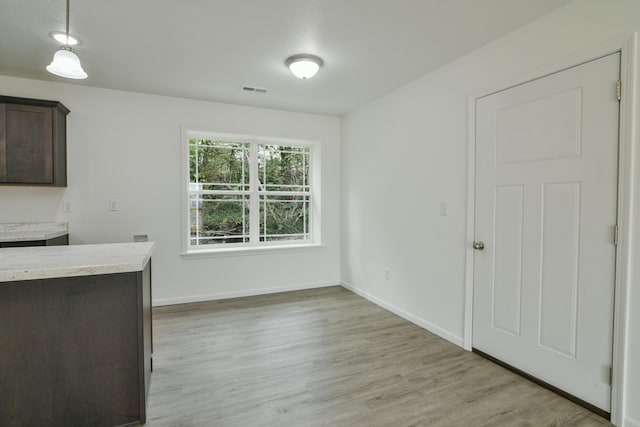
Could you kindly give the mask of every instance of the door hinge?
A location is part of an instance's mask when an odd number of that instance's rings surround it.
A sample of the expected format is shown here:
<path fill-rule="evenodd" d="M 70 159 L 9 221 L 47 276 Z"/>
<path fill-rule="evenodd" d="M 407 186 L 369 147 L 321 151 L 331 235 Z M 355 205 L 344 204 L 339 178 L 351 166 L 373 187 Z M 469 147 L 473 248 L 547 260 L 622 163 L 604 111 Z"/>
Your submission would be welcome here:
<path fill-rule="evenodd" d="M 609 368 L 609 385 L 612 385 L 613 381 L 613 368 L 611 365 Z"/>
<path fill-rule="evenodd" d="M 617 100 L 620 101 L 621 99 L 622 92 L 621 91 L 621 80 L 619 80 L 617 81 L 616 92 Z"/>
<path fill-rule="evenodd" d="M 613 242 L 616 247 L 618 244 L 618 227 L 617 223 L 614 227 L 613 234 Z"/>

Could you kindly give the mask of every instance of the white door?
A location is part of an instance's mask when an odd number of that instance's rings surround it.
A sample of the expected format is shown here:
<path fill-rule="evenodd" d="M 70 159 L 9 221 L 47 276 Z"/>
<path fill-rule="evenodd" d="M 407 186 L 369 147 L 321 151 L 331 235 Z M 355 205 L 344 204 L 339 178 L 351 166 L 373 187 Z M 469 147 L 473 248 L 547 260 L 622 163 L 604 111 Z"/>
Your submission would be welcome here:
<path fill-rule="evenodd" d="M 476 173 L 475 240 L 484 242 L 485 250 L 476 250 L 474 260 L 473 347 L 610 413 L 610 369 L 612 356 L 613 307 L 615 264 L 614 227 L 616 223 L 619 102 L 615 90 L 619 75 L 620 54 L 614 54 L 478 99 L 476 106 Z"/>

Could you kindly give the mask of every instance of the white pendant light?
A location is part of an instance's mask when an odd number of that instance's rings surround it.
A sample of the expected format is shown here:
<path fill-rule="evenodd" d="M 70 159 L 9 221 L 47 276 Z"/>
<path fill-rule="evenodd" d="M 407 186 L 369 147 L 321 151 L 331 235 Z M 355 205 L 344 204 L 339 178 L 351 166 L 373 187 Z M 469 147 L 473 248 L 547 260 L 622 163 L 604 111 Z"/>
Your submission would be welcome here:
<path fill-rule="evenodd" d="M 318 71 L 323 64 L 322 59 L 316 56 L 307 54 L 299 54 L 289 57 L 285 62 L 285 63 L 292 73 L 295 76 L 301 79 L 307 79 L 313 77 Z"/>
<path fill-rule="evenodd" d="M 88 77 L 86 73 L 82 68 L 79 58 L 74 52 L 72 48 L 67 45 L 63 45 L 59 50 L 55 52 L 52 63 L 46 67 L 47 71 L 58 76 L 73 79 L 84 79 Z"/>
<path fill-rule="evenodd" d="M 59 48 L 59 50 L 55 52 L 52 62 L 45 68 L 51 73 L 61 77 L 75 79 L 86 79 L 88 76 L 82 67 L 79 59 L 72 48 L 67 43 Z M 66 35 L 68 41 L 69 35 L 69 0 L 67 0 L 66 19 Z"/>

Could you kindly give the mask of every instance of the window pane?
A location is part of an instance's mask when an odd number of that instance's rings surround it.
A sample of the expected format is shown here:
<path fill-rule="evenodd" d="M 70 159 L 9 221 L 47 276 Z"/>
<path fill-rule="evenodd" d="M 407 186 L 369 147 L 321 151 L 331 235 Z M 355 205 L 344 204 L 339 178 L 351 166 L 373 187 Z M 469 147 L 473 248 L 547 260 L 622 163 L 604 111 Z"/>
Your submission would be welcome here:
<path fill-rule="evenodd" d="M 190 244 L 194 246 L 227 243 L 241 243 L 249 241 L 249 196 L 223 195 L 208 195 L 190 194 Z"/>
<path fill-rule="evenodd" d="M 188 138 L 189 158 L 189 172 L 188 195 L 190 207 L 189 230 L 189 246 L 195 248 L 210 245 L 237 244 L 251 246 L 270 241 L 310 241 L 311 209 L 310 166 L 312 148 L 292 142 L 285 144 L 260 142 L 258 137 L 252 137 L 249 142 L 232 142 L 228 140 L 243 141 L 241 136 L 216 136 L 204 133 L 200 136 L 195 132 Z"/>
<path fill-rule="evenodd" d="M 309 238 L 309 214 L 310 196 L 270 196 L 262 195 L 260 201 L 260 241 L 291 240 L 305 240 Z"/>
<path fill-rule="evenodd" d="M 190 183 L 199 184 L 198 190 L 249 190 L 249 144 L 243 143 L 234 143 L 192 138 L 190 142 Z"/>
<path fill-rule="evenodd" d="M 260 191 L 309 191 L 309 155 L 310 149 L 307 147 L 297 147 L 278 145 L 268 145 L 260 144 L 258 147 L 258 160 Z"/>

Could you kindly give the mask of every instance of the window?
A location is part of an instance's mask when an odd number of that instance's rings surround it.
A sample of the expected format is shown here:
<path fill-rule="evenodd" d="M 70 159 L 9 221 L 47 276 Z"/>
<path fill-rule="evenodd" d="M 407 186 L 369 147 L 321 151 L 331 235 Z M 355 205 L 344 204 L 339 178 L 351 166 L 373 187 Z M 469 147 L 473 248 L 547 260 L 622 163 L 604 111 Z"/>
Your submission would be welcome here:
<path fill-rule="evenodd" d="M 316 197 L 312 186 L 313 144 L 302 141 L 282 140 L 201 133 L 188 131 L 185 136 L 188 143 L 188 186 L 187 195 L 188 210 L 187 251 L 240 247 L 257 247 L 287 244 L 308 244 L 313 242 L 312 233 Z"/>

